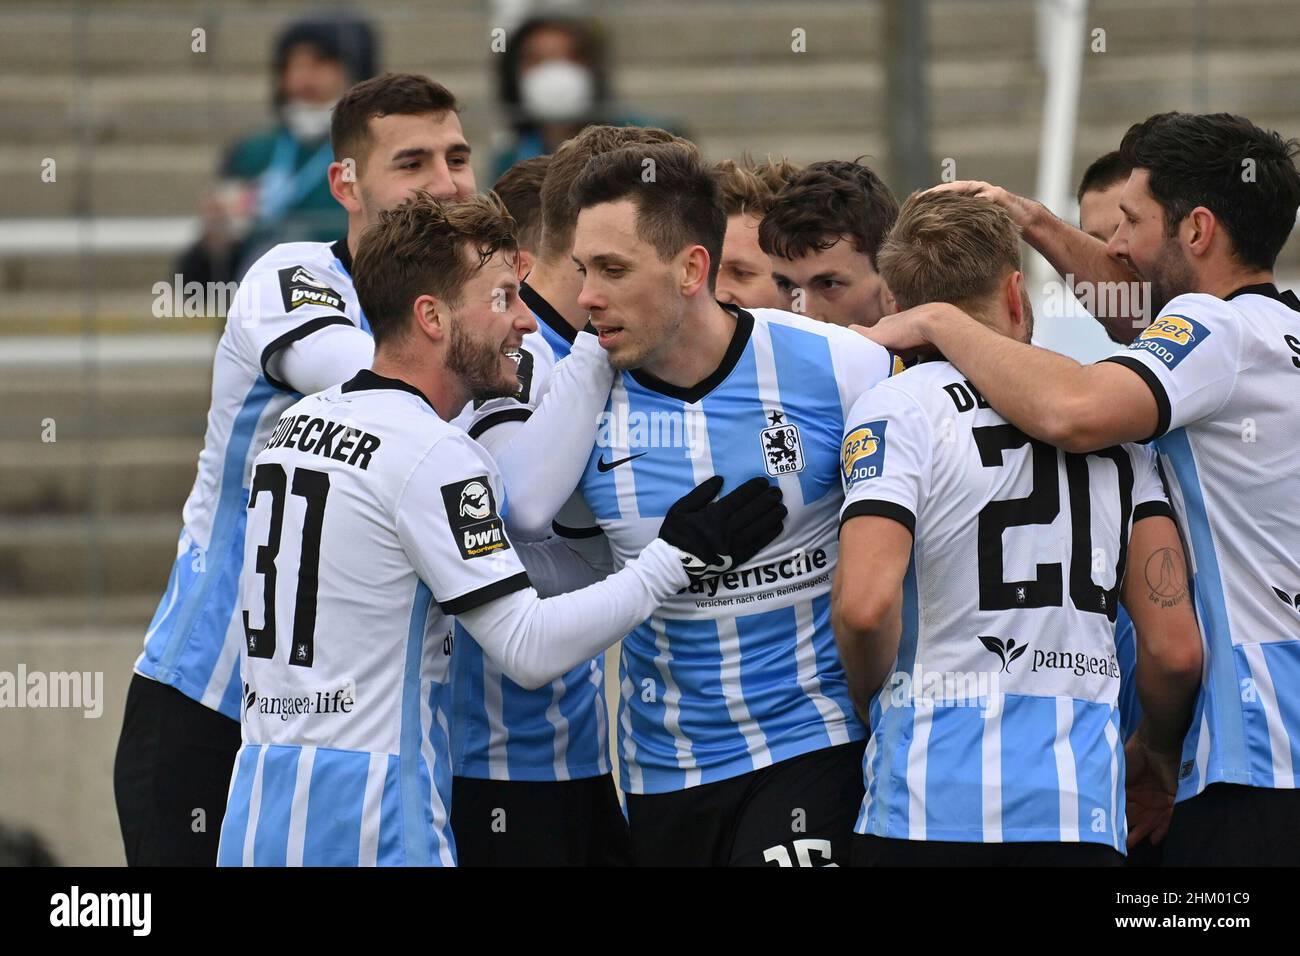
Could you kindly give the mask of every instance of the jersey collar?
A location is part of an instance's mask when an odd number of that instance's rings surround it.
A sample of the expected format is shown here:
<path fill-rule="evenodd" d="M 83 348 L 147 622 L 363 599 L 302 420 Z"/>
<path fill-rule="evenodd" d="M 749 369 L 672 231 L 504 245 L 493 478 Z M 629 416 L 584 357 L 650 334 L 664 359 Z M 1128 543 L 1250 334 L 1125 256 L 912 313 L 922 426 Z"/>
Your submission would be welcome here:
<path fill-rule="evenodd" d="M 1230 300 L 1238 296 L 1248 294 L 1261 295 L 1278 301 L 1295 311 L 1300 312 L 1300 300 L 1292 290 L 1279 291 L 1274 283 L 1269 282 L 1250 285 L 1239 288 L 1227 296 L 1225 300 Z"/>
<path fill-rule="evenodd" d="M 572 346 L 576 338 L 577 332 L 565 318 L 539 293 L 526 282 L 522 282 L 520 288 L 519 297 L 532 310 L 539 320 L 543 322 L 553 331 Z"/>
<path fill-rule="evenodd" d="M 347 244 L 346 237 L 345 237 L 333 243 L 330 248 L 333 253 L 343 267 L 345 272 L 350 276 L 352 271 L 352 256 Z"/>
<path fill-rule="evenodd" d="M 630 370 L 630 374 L 636 382 L 645 388 L 682 401 L 689 404 L 700 401 L 727 378 L 739 361 L 750 339 L 754 324 L 754 319 L 751 313 L 735 305 L 718 303 L 724 309 L 734 315 L 737 321 L 733 337 L 718 368 L 703 380 L 692 387 L 683 387 L 670 384 L 641 369 Z"/>
<path fill-rule="evenodd" d="M 425 394 L 419 389 L 405 381 L 378 375 L 370 369 L 362 369 L 350 380 L 344 383 L 341 387 L 342 393 L 384 389 L 404 391 L 418 396 L 437 414 L 436 410 Z"/>

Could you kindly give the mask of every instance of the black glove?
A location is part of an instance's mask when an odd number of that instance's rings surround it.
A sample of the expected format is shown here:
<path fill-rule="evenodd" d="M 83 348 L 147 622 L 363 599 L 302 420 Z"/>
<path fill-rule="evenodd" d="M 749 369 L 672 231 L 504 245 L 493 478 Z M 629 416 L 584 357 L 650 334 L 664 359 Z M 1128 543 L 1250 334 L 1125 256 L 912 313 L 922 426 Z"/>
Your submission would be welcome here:
<path fill-rule="evenodd" d="M 669 507 L 658 536 L 679 551 L 687 573 L 694 578 L 717 575 L 743 565 L 780 534 L 786 512 L 780 489 L 763 478 L 753 478 L 716 501 L 712 500 L 725 482 L 720 475 L 706 480 Z"/>

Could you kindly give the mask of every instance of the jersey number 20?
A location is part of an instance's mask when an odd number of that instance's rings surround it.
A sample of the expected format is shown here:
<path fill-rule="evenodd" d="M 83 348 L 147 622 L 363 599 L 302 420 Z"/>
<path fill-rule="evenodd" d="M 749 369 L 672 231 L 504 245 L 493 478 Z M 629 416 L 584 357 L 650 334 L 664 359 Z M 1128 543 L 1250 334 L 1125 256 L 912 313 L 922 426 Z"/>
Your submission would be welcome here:
<path fill-rule="evenodd" d="M 1002 467 L 1004 451 L 1030 445 L 1033 484 L 1029 495 L 1023 498 L 990 501 L 978 515 L 978 559 L 979 605 L 982 610 L 1006 610 L 1016 608 L 1057 607 L 1064 605 L 1062 564 L 1038 564 L 1034 580 L 1005 582 L 1002 535 L 1010 527 L 1053 524 L 1061 508 L 1057 454 L 1064 454 L 1069 502 L 1071 533 L 1069 592 L 1072 603 L 1080 611 L 1106 614 L 1113 623 L 1116 616 L 1118 594 L 1126 562 L 1127 534 L 1132 509 L 1133 469 L 1126 450 L 1117 446 L 1086 455 L 1064 453 L 1008 425 L 976 427 L 972 431 L 983 467 Z M 1096 457 L 1112 460 L 1117 468 L 1121 511 L 1114 587 L 1109 590 L 1093 583 L 1091 564 L 1091 506 L 1087 458 Z"/>

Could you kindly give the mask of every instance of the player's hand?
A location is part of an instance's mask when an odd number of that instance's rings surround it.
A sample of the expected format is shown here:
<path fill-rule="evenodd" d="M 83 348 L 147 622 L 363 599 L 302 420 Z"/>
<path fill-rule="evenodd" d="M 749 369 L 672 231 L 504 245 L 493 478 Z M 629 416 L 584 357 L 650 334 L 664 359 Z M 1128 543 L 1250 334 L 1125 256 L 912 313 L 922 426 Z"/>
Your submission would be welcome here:
<path fill-rule="evenodd" d="M 694 579 L 723 573 L 743 565 L 780 534 L 787 511 L 779 488 L 763 478 L 752 478 L 718 500 L 713 500 L 725 481 L 721 476 L 713 476 L 671 505 L 660 528 L 659 536 L 680 553 L 686 571 Z"/>
<path fill-rule="evenodd" d="M 970 195 L 989 200 L 1002 208 L 1019 228 L 1024 229 L 1031 223 L 1037 212 L 1037 205 L 1034 201 L 1010 192 L 1002 187 L 981 181 L 956 181 L 935 186 L 924 191 L 928 193 L 953 192 Z"/>
<path fill-rule="evenodd" d="M 907 358 L 933 353 L 934 349 L 926 336 L 925 323 L 933 314 L 933 304 L 925 304 L 914 308 L 884 316 L 873 326 L 849 325 L 850 329 L 896 353 L 900 353 Z"/>
<path fill-rule="evenodd" d="M 1173 810 L 1177 788 L 1177 774 L 1180 755 L 1160 753 L 1149 747 L 1140 732 L 1132 737 L 1125 746 L 1126 774 L 1126 798 L 1128 829 L 1128 846 L 1132 847 L 1149 835 L 1152 844 L 1159 844 L 1168 832 Z"/>

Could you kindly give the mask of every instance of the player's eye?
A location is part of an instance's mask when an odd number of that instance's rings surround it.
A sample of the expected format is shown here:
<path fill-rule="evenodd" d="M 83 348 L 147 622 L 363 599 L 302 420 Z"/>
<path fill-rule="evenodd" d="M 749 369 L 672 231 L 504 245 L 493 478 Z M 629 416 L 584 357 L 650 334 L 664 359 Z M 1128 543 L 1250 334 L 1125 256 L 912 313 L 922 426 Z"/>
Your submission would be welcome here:
<path fill-rule="evenodd" d="M 604 269 L 604 274 L 611 279 L 617 279 L 623 276 L 625 270 L 620 267 L 611 266 Z"/>

